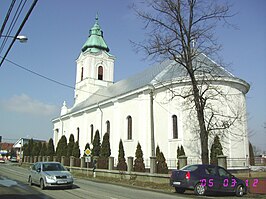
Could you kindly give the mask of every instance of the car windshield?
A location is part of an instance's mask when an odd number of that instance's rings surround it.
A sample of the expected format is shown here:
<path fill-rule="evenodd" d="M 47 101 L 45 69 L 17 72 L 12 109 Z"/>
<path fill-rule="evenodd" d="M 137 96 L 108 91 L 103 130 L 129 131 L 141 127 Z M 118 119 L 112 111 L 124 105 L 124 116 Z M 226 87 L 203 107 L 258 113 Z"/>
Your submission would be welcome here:
<path fill-rule="evenodd" d="M 65 168 L 60 164 L 59 164 L 51 163 L 53 164 L 49 163 L 44 163 L 43 166 L 43 171 L 65 171 Z"/>

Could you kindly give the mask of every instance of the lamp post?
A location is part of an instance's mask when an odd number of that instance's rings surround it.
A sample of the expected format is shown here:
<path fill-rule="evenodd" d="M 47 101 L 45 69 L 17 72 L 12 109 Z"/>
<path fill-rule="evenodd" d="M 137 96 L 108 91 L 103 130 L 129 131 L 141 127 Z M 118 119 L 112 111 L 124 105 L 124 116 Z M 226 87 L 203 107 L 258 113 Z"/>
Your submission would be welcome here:
<path fill-rule="evenodd" d="M 22 43 L 26 43 L 28 40 L 29 39 L 25 36 L 23 35 L 18 35 L 17 37 L 5 35 L 1 35 L 1 37 L 8 38 L 15 38 L 16 39 Z"/>
<path fill-rule="evenodd" d="M 15 41 L 15 40 L 19 40 L 22 44 L 23 43 L 27 42 L 28 38 L 25 36 L 19 35 L 13 36 L 5 35 L 1 35 L 0 37 L 12 38 L 12 41 L 4 56 L 3 57 L 1 56 L 2 59 L 0 63 L 0 67 L 1 67 L 4 61 L 12 46 Z"/>

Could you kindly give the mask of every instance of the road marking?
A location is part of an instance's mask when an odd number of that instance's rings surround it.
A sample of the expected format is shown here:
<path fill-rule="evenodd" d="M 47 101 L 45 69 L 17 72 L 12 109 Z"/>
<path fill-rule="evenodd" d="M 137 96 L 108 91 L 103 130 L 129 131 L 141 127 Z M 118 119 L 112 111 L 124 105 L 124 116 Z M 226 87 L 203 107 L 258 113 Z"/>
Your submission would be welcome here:
<path fill-rule="evenodd" d="M 3 179 L 1 180 L 0 181 L 0 185 L 7 187 L 9 187 L 17 185 L 17 182 L 12 180 L 7 179 Z"/>

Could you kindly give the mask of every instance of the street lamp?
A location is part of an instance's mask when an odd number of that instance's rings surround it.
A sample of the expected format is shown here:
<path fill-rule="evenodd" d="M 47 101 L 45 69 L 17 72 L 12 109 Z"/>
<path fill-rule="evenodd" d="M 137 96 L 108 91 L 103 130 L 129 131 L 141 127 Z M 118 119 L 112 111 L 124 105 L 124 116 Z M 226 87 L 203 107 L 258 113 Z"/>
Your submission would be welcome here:
<path fill-rule="evenodd" d="M 15 38 L 14 36 L 2 35 L 1 36 L 1 37 L 10 38 L 14 38 L 21 42 L 22 43 L 26 43 L 28 39 L 27 37 L 23 35 L 19 35 Z"/>
<path fill-rule="evenodd" d="M 9 38 L 13 38 L 13 39 L 6 52 L 4 56 L 3 57 L 1 56 L 2 59 L 0 63 L 0 67 L 1 67 L 6 57 L 9 52 L 15 41 L 16 40 L 18 40 L 22 43 L 26 43 L 28 39 L 26 36 L 19 35 L 17 36 L 1 35 L 0 36 L 1 37 Z"/>

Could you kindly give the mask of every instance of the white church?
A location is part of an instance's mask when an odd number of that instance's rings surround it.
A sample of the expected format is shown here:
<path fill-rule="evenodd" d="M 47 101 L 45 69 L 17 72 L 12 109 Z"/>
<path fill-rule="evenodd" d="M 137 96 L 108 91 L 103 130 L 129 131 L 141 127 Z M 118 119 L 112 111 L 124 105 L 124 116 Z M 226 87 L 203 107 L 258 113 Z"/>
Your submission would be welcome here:
<path fill-rule="evenodd" d="M 80 54 L 76 61 L 77 66 L 76 71 L 75 97 L 73 106 L 68 108 L 64 101 L 60 116 L 52 120 L 54 128 L 54 141 L 55 147 L 63 134 L 68 140 L 71 133 L 79 141 L 80 151 L 84 150 L 86 143 L 92 144 L 96 129 L 100 132 L 101 142 L 105 132 L 110 134 L 111 156 L 118 159 L 119 142 L 122 138 L 126 157 L 135 156 L 136 147 L 139 141 L 143 151 L 144 160 L 148 160 L 154 153 L 154 147 L 159 146 L 169 164 L 176 161 L 177 147 L 182 145 L 188 158 L 188 164 L 201 163 L 201 154 L 198 130 L 193 103 L 190 98 L 179 97 L 189 91 L 191 87 L 187 74 L 183 68 L 172 60 L 165 60 L 146 69 L 142 72 L 126 79 L 114 83 L 114 71 L 115 57 L 109 53 L 109 49 L 103 37 L 103 33 L 96 17 L 96 21 L 87 40 L 81 49 Z M 200 64 L 209 71 L 209 75 L 213 78 L 208 84 L 208 88 L 219 89 L 221 95 L 218 100 L 210 99 L 207 107 L 212 107 L 212 109 L 206 109 L 206 118 L 213 122 L 209 124 L 210 129 L 209 150 L 213 141 L 213 135 L 218 134 L 223 147 L 223 152 L 231 162 L 228 166 L 247 166 L 249 154 L 247 131 L 246 104 L 245 94 L 249 91 L 249 84 L 233 75 L 203 54 L 199 54 L 194 64 Z M 202 79 L 202 74 L 198 71 L 197 77 Z M 229 120 L 224 119 L 225 115 L 229 115 Z"/>

